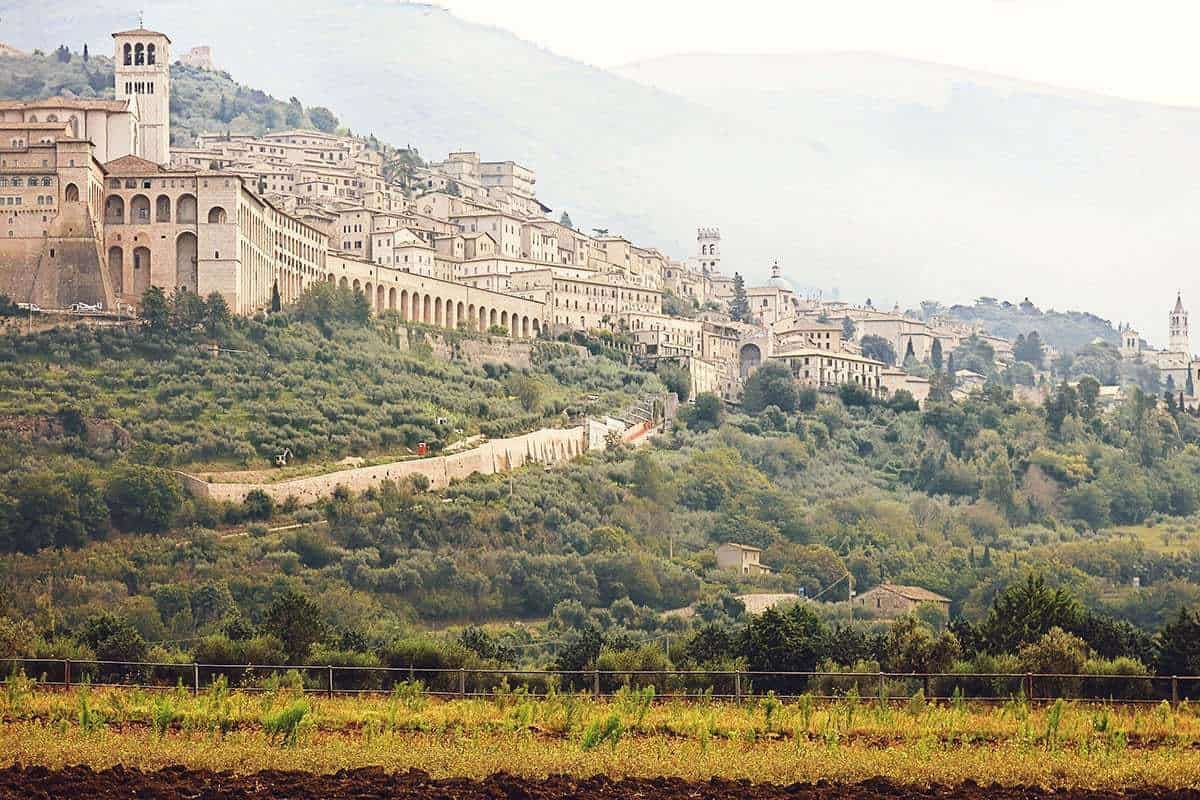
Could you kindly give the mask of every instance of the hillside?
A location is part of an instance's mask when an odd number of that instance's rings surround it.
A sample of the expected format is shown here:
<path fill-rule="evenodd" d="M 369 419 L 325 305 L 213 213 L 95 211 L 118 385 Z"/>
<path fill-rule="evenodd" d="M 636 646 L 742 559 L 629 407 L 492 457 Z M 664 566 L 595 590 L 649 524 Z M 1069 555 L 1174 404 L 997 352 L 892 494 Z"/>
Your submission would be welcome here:
<path fill-rule="evenodd" d="M 228 73 L 199 70 L 176 62 L 171 69 L 172 91 L 172 145 L 192 146 L 198 133 L 219 131 L 260 134 L 272 129 L 296 128 L 335 130 L 338 119 L 326 108 L 303 106 L 297 98 L 283 101 L 234 81 Z M 85 62 L 81 52 L 53 51 L 48 54 L 35 53 L 27 56 L 0 55 L 0 99 L 29 100 L 61 95 L 88 98 L 113 98 L 113 62 L 109 57 L 90 55 Z"/>
<path fill-rule="evenodd" d="M 1113 345 L 1119 345 L 1119 333 L 1111 322 L 1088 312 L 1071 311 L 1041 310 L 1027 299 L 1021 302 L 1014 302 L 992 298 L 980 298 L 972 305 L 957 304 L 946 309 L 936 306 L 927 309 L 948 318 L 970 323 L 981 322 L 989 333 L 1015 341 L 1018 336 L 1037 331 L 1041 339 L 1061 353 L 1075 353 L 1098 339 Z"/>

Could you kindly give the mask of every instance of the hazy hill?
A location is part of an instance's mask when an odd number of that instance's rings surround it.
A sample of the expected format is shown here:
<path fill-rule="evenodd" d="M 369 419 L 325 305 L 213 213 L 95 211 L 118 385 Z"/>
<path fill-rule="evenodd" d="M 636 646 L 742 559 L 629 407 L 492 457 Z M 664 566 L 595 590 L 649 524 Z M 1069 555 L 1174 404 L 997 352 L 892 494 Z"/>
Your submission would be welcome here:
<path fill-rule="evenodd" d="M 500 30 L 470 24 L 431 6 L 387 2 L 321 6 L 213 0 L 200 10 L 181 0 L 164 0 L 146 22 L 173 35 L 177 49 L 211 43 L 218 64 L 249 85 L 333 108 L 343 123 L 436 158 L 450 149 L 476 148 L 489 158 L 513 158 L 537 168 L 542 198 L 584 227 L 603 226 L 684 255 L 698 224 L 722 226 L 727 266 L 761 279 L 775 256 L 800 287 L 840 288 L 841 298 L 910 305 L 931 296 L 949 304 L 980 296 L 1030 296 L 1046 306 L 1089 310 L 1109 319 L 1133 321 L 1152 341 L 1165 339 L 1165 319 L 1177 287 L 1200 302 L 1200 285 L 1189 279 L 1200 252 L 1191 216 L 1200 203 L 1200 164 L 1192 155 L 1200 130 L 1198 112 L 1093 96 L 951 68 L 865 54 L 794 56 L 686 56 L 638 64 L 611 74 L 556 56 Z M 68 1 L 30 15 L 23 0 L 0 0 L 0 39 L 25 49 L 91 42 L 93 52 L 108 52 L 110 31 L 131 25 L 128 8 L 114 0 Z"/>
<path fill-rule="evenodd" d="M 235 82 L 228 73 L 204 71 L 176 63 L 171 68 L 172 90 L 172 140 L 174 144 L 193 144 L 197 133 L 216 130 L 240 133 L 262 133 L 269 129 L 282 127 L 317 128 L 314 117 L 329 131 L 336 127 L 337 118 L 325 109 L 306 108 L 296 99 L 286 102 Z M 69 60 L 63 61 L 56 52 L 24 56 L 0 55 L 0 99 L 35 99 L 58 95 L 88 98 L 110 98 L 114 96 L 113 61 L 107 57 L 90 55 L 86 62 L 78 52 L 69 54 Z"/>

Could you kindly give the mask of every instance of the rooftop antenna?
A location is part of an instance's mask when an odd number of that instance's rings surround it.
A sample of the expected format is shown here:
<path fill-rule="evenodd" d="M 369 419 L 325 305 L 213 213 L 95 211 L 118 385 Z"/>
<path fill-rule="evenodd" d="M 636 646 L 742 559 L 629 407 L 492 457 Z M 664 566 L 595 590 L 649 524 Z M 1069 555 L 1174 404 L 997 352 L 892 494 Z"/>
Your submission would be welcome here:
<path fill-rule="evenodd" d="M 144 11 L 139 10 L 138 15 L 139 29 L 144 28 Z"/>

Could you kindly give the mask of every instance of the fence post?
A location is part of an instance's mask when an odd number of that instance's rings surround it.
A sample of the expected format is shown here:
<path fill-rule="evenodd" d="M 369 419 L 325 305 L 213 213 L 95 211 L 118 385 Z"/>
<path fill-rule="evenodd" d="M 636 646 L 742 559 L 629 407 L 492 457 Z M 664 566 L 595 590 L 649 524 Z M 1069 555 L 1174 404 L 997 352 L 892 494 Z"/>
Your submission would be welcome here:
<path fill-rule="evenodd" d="M 328 681 L 327 686 L 327 694 L 328 698 L 332 698 L 334 695 L 334 669 L 332 665 L 328 665 L 327 668 Z"/>
<path fill-rule="evenodd" d="M 878 676 L 878 697 L 881 704 L 887 701 L 885 678 L 883 671 L 881 669 Z"/>
<path fill-rule="evenodd" d="M 410 662 L 409 670 L 408 671 L 409 683 L 415 683 L 415 672 L 413 664 Z"/>
<path fill-rule="evenodd" d="M 466 668 L 460 668 L 459 677 L 459 688 L 458 692 L 461 699 L 466 697 Z"/>
<path fill-rule="evenodd" d="M 1034 697 L 1034 690 L 1033 673 L 1026 673 L 1026 698 L 1029 703 L 1032 704 Z"/>
<path fill-rule="evenodd" d="M 593 669 L 593 693 L 594 699 L 600 699 L 600 674 L 598 669 Z"/>
<path fill-rule="evenodd" d="M 930 676 L 927 674 L 923 676 L 923 693 L 926 700 L 931 699 L 930 688 Z"/>
<path fill-rule="evenodd" d="M 64 682 L 67 687 L 70 687 L 71 683 L 71 659 L 64 659 Z"/>
<path fill-rule="evenodd" d="M 199 668 L 198 663 L 194 662 L 192 665 L 193 669 L 193 695 L 198 696 L 200 688 Z"/>
<path fill-rule="evenodd" d="M 734 672 L 735 684 L 735 698 L 739 703 L 742 699 L 742 689 L 741 670 Z"/>
<path fill-rule="evenodd" d="M 1178 676 L 1172 675 L 1171 682 L 1172 706 L 1179 706 L 1179 685 Z"/>

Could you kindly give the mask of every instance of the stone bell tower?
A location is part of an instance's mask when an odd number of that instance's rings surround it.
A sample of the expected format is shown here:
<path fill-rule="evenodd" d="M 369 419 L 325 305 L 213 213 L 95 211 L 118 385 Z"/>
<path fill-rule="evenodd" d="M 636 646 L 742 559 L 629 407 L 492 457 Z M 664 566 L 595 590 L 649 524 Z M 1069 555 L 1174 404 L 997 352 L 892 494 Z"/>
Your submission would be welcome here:
<path fill-rule="evenodd" d="M 133 99 L 138 114 L 137 141 L 133 154 L 164 166 L 170 162 L 170 39 L 164 34 L 146 29 L 139 24 L 138 28 L 113 34 L 115 45 L 115 93 L 118 100 Z"/>
<path fill-rule="evenodd" d="M 1190 349 L 1188 325 L 1188 313 L 1181 303 L 1181 296 L 1177 294 L 1177 301 L 1170 315 L 1169 324 L 1169 351 L 1182 354 L 1191 355 Z"/>

